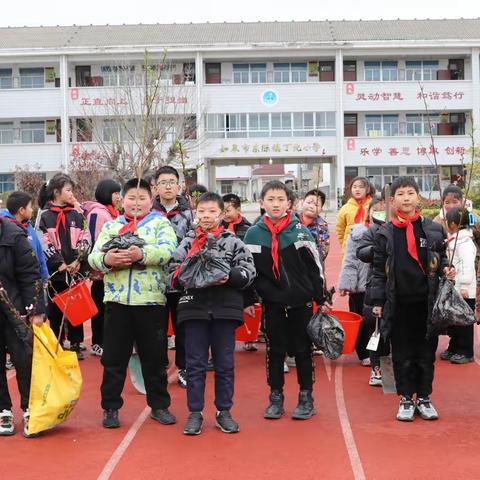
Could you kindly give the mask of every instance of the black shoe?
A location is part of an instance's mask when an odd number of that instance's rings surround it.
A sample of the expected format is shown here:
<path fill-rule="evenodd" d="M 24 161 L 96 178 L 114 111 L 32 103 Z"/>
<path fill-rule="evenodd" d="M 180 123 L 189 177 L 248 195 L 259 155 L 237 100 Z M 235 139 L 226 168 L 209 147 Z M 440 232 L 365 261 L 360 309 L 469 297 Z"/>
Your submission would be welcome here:
<path fill-rule="evenodd" d="M 203 422 L 203 416 L 201 412 L 191 412 L 188 418 L 183 431 L 184 435 L 198 435 L 201 433 Z"/>
<path fill-rule="evenodd" d="M 452 352 L 447 349 L 440 353 L 440 359 L 442 360 L 449 361 L 451 358 L 453 354 L 453 352 Z"/>
<path fill-rule="evenodd" d="M 103 420 L 102 424 L 104 428 L 116 428 L 120 427 L 119 417 L 118 410 L 112 409 L 106 409 L 108 410 L 104 410 L 103 419 Z"/>
<path fill-rule="evenodd" d="M 207 363 L 207 371 L 214 371 L 214 363 L 212 358 L 209 358 L 209 359 Z"/>
<path fill-rule="evenodd" d="M 187 388 L 187 379 L 186 370 L 184 369 L 180 369 L 178 372 L 178 378 L 177 382 L 179 386 L 185 389 Z"/>
<path fill-rule="evenodd" d="M 284 400 L 284 396 L 282 392 L 278 390 L 272 390 L 269 397 L 270 404 L 265 411 L 264 418 L 269 419 L 279 419 L 283 415 L 285 411 L 283 406 Z"/>
<path fill-rule="evenodd" d="M 233 419 L 230 413 L 231 412 L 227 410 L 217 412 L 216 417 L 216 426 L 221 429 L 222 432 L 227 433 L 239 433 L 239 426 Z"/>
<path fill-rule="evenodd" d="M 453 354 L 450 358 L 450 362 L 453 364 L 466 364 L 470 363 L 474 361 L 474 359 L 475 358 L 460 354 Z"/>
<path fill-rule="evenodd" d="M 292 418 L 298 420 L 305 420 L 309 419 L 317 413 L 314 407 L 312 394 L 312 390 L 301 390 L 299 394 L 299 398 L 297 406 L 292 414 Z"/>
<path fill-rule="evenodd" d="M 159 422 L 164 425 L 171 425 L 176 423 L 176 417 L 172 414 L 170 413 L 168 409 L 152 409 L 151 412 L 151 418 L 158 421 Z"/>
<path fill-rule="evenodd" d="M 71 344 L 70 349 L 70 351 L 75 352 L 77 355 L 78 360 L 84 360 L 85 356 L 81 348 L 80 344 Z"/>

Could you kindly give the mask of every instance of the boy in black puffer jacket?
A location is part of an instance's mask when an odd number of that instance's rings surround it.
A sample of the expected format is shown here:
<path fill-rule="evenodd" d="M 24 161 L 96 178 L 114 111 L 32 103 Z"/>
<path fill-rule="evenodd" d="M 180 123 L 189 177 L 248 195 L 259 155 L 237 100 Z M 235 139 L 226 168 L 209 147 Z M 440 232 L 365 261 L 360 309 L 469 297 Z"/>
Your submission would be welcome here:
<path fill-rule="evenodd" d="M 454 270 L 448 267 L 445 251 L 445 233 L 442 227 L 429 219 L 421 217 L 417 207 L 419 200 L 419 189 L 413 177 L 398 177 L 391 185 L 391 200 L 395 213 L 393 220 L 378 229 L 374 243 L 373 272 L 371 295 L 374 315 L 382 317 L 381 328 L 382 337 L 391 339 L 392 356 L 397 392 L 401 397 L 397 417 L 398 421 L 413 421 L 416 410 L 426 420 L 438 419 L 438 414 L 430 400 L 434 375 L 435 354 L 438 343 L 438 336 L 426 336 L 431 316 L 431 312 L 441 276 L 445 273 L 448 278 L 454 278 Z M 416 400 L 412 399 L 416 393 Z"/>
<path fill-rule="evenodd" d="M 184 429 L 185 435 L 196 435 L 202 432 L 205 383 L 209 350 L 211 346 L 215 373 L 215 404 L 217 408 L 216 424 L 224 433 L 235 433 L 239 431 L 238 425 L 231 417 L 230 412 L 233 402 L 235 331 L 243 322 L 243 290 L 251 283 L 256 275 L 252 256 L 243 243 L 231 232 L 219 226 L 223 218 L 224 203 L 221 197 L 215 193 L 206 192 L 200 196 L 197 208 L 198 228 L 187 235 L 173 256 L 170 266 L 170 285 L 175 288 L 185 288 L 178 305 L 178 322 L 184 327 L 187 377 L 187 398 L 190 414 Z M 189 273 L 189 259 L 198 256 L 202 259 L 202 255 L 209 256 L 223 264 L 225 272 L 215 284 L 209 284 L 204 287 L 189 288 L 186 278 Z"/>

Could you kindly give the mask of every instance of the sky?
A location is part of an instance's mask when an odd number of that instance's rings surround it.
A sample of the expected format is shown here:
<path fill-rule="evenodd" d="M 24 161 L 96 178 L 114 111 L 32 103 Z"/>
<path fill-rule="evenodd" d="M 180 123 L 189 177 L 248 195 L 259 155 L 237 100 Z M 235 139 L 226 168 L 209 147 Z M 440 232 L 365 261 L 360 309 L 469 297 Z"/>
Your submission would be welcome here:
<path fill-rule="evenodd" d="M 347 20 L 435 18 L 480 18 L 480 2 L 476 0 L 448 2 L 444 0 L 403 0 L 399 1 L 381 0 L 307 0 L 281 1 L 243 0 L 236 2 L 229 0 L 182 0 L 175 2 L 144 0 L 124 1 L 114 0 L 83 0 L 79 1 L 61 0 L 23 0 L 19 3 L 3 1 L 0 19 L 0 26 L 14 26 L 114 24 L 161 23 L 186 23 L 255 21 L 330 20 Z"/>

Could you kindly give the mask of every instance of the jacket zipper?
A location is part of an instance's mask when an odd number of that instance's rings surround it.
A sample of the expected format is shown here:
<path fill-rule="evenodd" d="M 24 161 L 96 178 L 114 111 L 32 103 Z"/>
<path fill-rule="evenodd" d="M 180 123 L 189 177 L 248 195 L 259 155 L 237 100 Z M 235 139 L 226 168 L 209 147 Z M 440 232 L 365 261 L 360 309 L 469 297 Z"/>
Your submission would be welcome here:
<path fill-rule="evenodd" d="M 133 270 L 131 267 L 129 270 L 128 293 L 127 291 L 127 305 L 130 305 L 130 301 L 131 287 L 131 283 Z"/>

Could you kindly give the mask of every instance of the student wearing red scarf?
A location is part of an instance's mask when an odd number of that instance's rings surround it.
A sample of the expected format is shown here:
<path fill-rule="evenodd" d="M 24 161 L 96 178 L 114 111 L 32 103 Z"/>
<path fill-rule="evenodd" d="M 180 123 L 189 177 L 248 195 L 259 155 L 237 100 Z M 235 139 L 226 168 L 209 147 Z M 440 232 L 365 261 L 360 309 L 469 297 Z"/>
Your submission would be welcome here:
<path fill-rule="evenodd" d="M 87 201 L 82 206 L 87 217 L 87 222 L 93 245 L 98 237 L 105 223 L 116 219 L 119 215 L 119 210 L 121 199 L 121 184 L 112 179 L 104 179 L 98 183 L 95 192 L 95 197 L 96 201 Z M 91 289 L 91 293 L 99 312 L 93 317 L 91 322 L 92 330 L 92 341 L 91 354 L 101 357 L 103 352 L 104 305 L 103 301 L 104 295 L 104 290 L 103 275 L 98 272 L 92 271 L 90 278 L 93 280 Z"/>
<path fill-rule="evenodd" d="M 325 281 L 322 263 L 314 240 L 309 231 L 289 209 L 289 190 L 283 182 L 271 181 L 264 186 L 261 193 L 261 205 L 266 213 L 256 224 L 249 229 L 245 237 L 245 243 L 253 255 L 257 272 L 254 287 L 263 301 L 265 310 L 265 322 L 264 329 L 267 339 L 267 380 L 270 387 L 270 402 L 264 414 L 266 419 L 279 419 L 284 413 L 284 361 L 287 353 L 295 357 L 298 383 L 300 388 L 298 404 L 293 413 L 293 419 L 305 420 L 311 418 L 315 413 L 312 393 L 314 380 L 311 343 L 306 328 L 311 317 L 313 299 L 321 306 L 325 300 Z"/>
<path fill-rule="evenodd" d="M 391 201 L 394 218 L 377 231 L 374 242 L 373 275 L 371 287 L 371 296 L 374 307 L 373 313 L 379 317 L 383 315 L 380 326 L 382 336 L 391 342 L 392 356 L 397 392 L 400 397 L 400 403 L 397 415 L 398 421 L 413 421 L 416 411 L 424 420 L 435 420 L 439 415 L 430 400 L 434 375 L 435 354 L 439 336 L 429 331 L 428 327 L 431 311 L 438 288 L 440 276 L 446 274 L 448 278 L 454 278 L 455 272 L 447 266 L 447 258 L 445 252 L 445 233 L 441 226 L 422 216 L 417 209 L 419 201 L 419 188 L 413 177 L 398 177 L 391 185 Z"/>
<path fill-rule="evenodd" d="M 240 427 L 233 419 L 230 412 L 233 405 L 235 332 L 237 327 L 243 323 L 243 291 L 255 278 L 255 270 L 252 256 L 241 240 L 230 231 L 222 226 L 224 205 L 222 198 L 217 193 L 207 192 L 200 196 L 197 207 L 198 227 L 186 236 L 174 254 L 170 266 L 170 285 L 176 288 L 185 289 L 180 298 L 178 306 L 178 323 L 183 326 L 185 334 L 186 367 L 187 379 L 187 401 L 190 414 L 184 428 L 184 435 L 197 435 L 201 433 L 203 423 L 204 395 L 209 349 L 211 349 L 215 373 L 215 386 L 216 426 L 226 433 L 237 433 Z M 200 255 L 209 255 L 230 269 L 228 274 L 220 274 L 220 280 L 191 288 L 185 280 L 188 275 L 189 264 L 187 260 Z M 186 277 L 181 274 L 186 270 Z"/>

